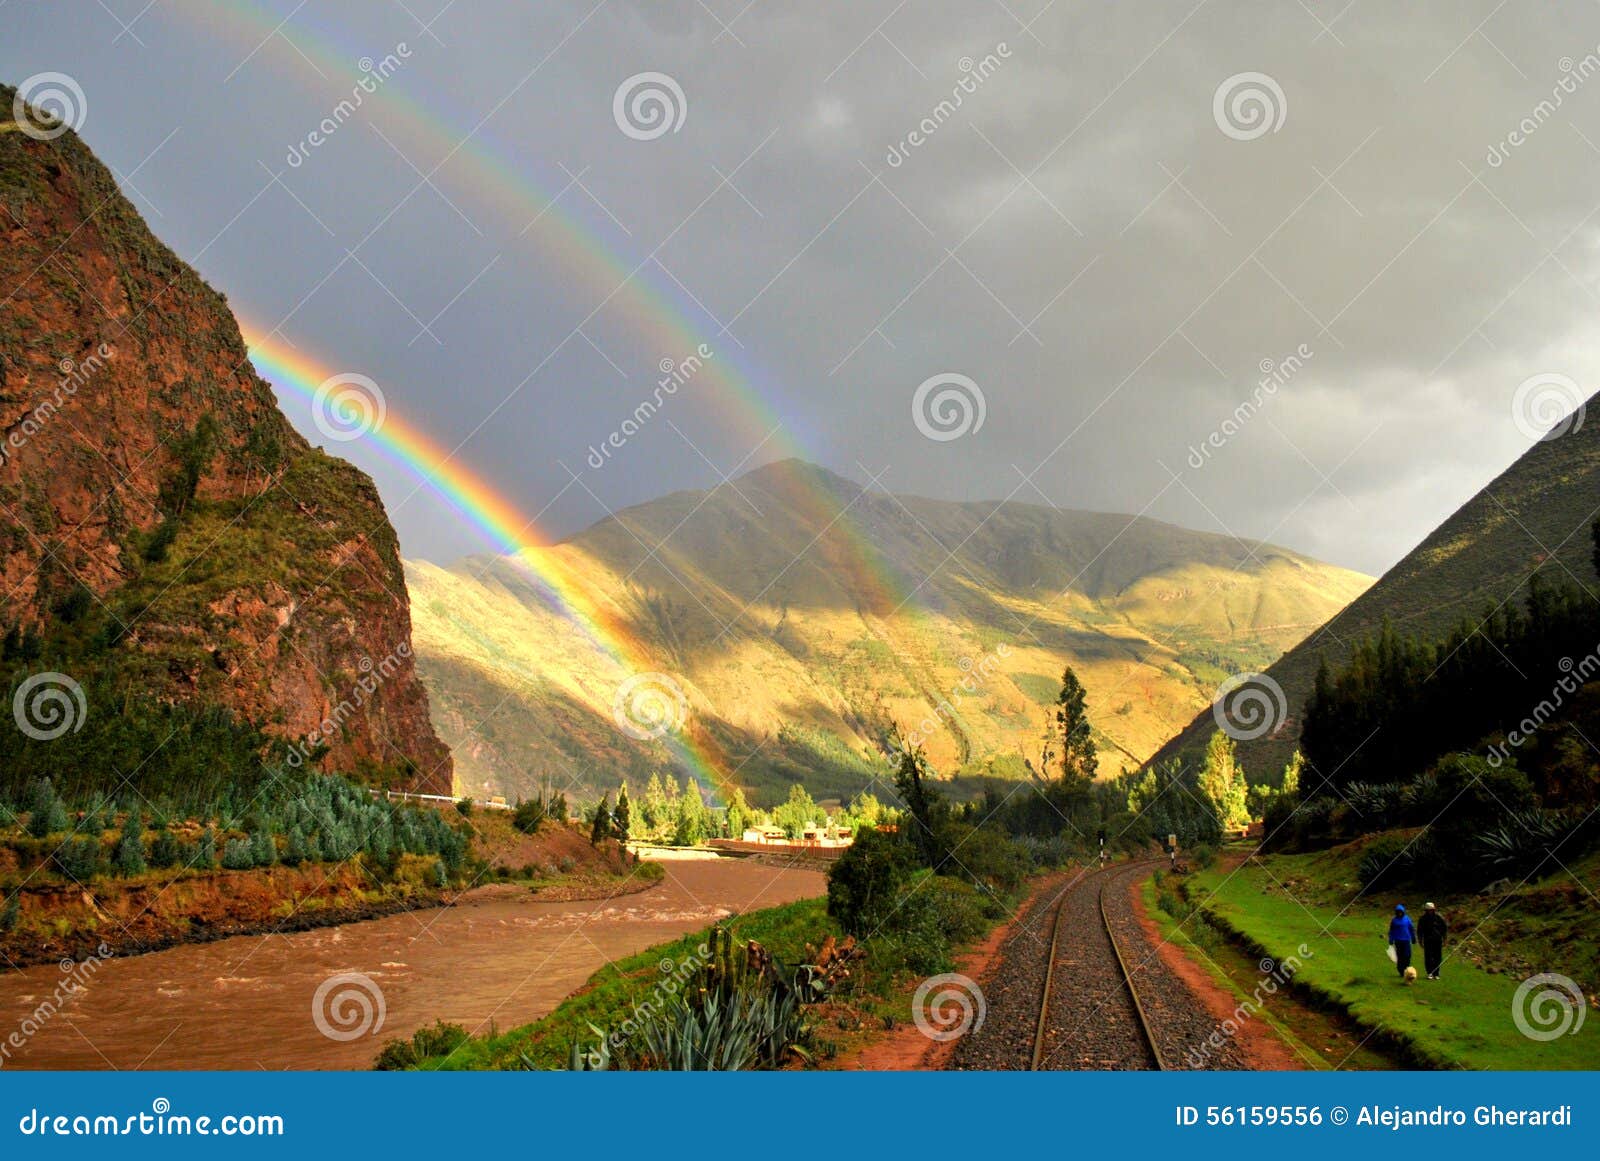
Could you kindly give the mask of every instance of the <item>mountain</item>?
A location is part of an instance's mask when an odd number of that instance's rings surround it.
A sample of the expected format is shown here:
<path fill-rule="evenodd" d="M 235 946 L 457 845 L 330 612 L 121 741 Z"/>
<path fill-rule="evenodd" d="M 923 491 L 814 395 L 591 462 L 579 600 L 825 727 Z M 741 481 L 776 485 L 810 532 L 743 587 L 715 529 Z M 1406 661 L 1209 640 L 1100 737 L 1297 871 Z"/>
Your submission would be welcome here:
<path fill-rule="evenodd" d="M 281 415 L 269 386 L 255 374 L 226 301 L 153 236 L 108 171 L 70 130 L 44 140 L 10 122 L 0 125 L 0 541 L 0 630 L 8 692 L 45 669 L 65 710 L 108 732 L 135 717 L 134 706 L 188 707 L 186 722 L 205 728 L 210 710 L 285 740 L 315 735 L 327 749 L 322 769 L 396 777 L 422 787 L 449 790 L 452 759 L 431 726 L 426 692 L 415 676 L 409 610 L 397 539 L 370 478 L 308 444 Z M 0 85 L 0 110 L 11 111 L 15 91 Z"/>
<path fill-rule="evenodd" d="M 940 771 L 1023 776 L 1021 755 L 1036 753 L 1045 713 L 1068 662 L 1084 677 L 1107 772 L 1142 763 L 1233 671 L 1264 666 L 1364 590 L 1370 579 L 1276 547 L 1188 530 L 1147 519 L 1009 503 L 955 503 L 875 492 L 812 465 L 790 459 L 758 469 L 711 492 L 679 492 L 618 513 L 565 542 L 512 557 L 474 557 L 449 566 L 408 562 L 420 673 L 430 689 L 436 725 L 457 756 L 458 784 L 469 793 L 516 793 L 547 784 L 598 789 L 669 767 L 673 756 L 661 740 L 637 739 L 618 726 L 618 711 L 661 709 L 711 770 L 769 800 L 800 780 L 819 798 L 857 792 L 881 766 L 871 758 L 888 722 L 914 732 Z M 577 591 L 586 628 L 552 610 L 550 590 Z"/>
<path fill-rule="evenodd" d="M 1429 640 L 1443 638 L 1457 626 L 1507 602 L 1521 602 L 1535 576 L 1556 584 L 1595 586 L 1590 526 L 1600 513 L 1600 424 L 1583 425 L 1581 413 L 1573 431 L 1563 423 L 1463 505 L 1368 590 L 1264 672 L 1284 690 L 1288 712 L 1280 726 L 1259 739 L 1239 743 L 1240 760 L 1254 780 L 1275 777 L 1292 754 L 1321 657 L 1335 668 L 1347 660 L 1354 643 L 1376 636 L 1387 620 L 1402 634 Z M 1198 755 L 1217 726 L 1210 710 L 1201 713 L 1159 752 L 1157 760 Z"/>

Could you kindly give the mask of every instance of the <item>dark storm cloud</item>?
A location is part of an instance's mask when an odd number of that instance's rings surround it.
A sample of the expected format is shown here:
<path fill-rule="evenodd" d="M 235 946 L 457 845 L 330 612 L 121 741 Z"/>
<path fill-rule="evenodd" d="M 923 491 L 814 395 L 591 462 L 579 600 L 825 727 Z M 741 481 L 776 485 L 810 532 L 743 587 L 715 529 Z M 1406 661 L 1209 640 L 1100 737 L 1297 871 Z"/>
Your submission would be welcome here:
<path fill-rule="evenodd" d="M 107 0 L 109 7 L 12 2 L 0 51 L 0 75 L 12 83 L 46 70 L 71 74 L 89 103 L 83 131 L 161 235 L 229 295 L 235 308 L 333 366 L 376 378 L 396 412 L 423 426 L 555 531 L 570 533 L 615 508 L 786 453 L 716 378 L 684 384 L 597 470 L 587 455 L 650 397 L 661 359 L 681 360 L 702 340 L 748 378 L 803 453 L 855 478 L 948 498 L 1003 498 L 1133 512 L 1280 542 L 1370 572 L 1386 567 L 1531 441 L 1512 413 L 1517 386 L 1537 374 L 1565 376 L 1586 393 L 1600 378 L 1593 341 L 1600 164 L 1600 11 L 1590 4 L 1333 5 L 860 2 L 794 4 L 736 0 L 598 4 L 280 3 L 255 24 L 210 5 Z M 477 548 L 440 504 L 359 443 L 339 448 L 378 475 L 409 554 L 443 558 Z M 983 395 L 984 425 L 956 439 L 928 439 L 911 414 L 918 384 L 945 372 L 968 376 Z M 671 76 L 688 104 L 678 131 L 638 141 L 612 118 L 617 87 L 646 71 Z M 1217 90 L 1244 73 L 1273 129 L 1217 122 Z M 684 332 L 655 330 L 625 284 L 632 270 L 692 323 Z M 406 45 L 400 64 L 352 115 L 335 114 L 362 72 Z M 331 116 L 337 127 L 290 165 L 287 152 Z"/>

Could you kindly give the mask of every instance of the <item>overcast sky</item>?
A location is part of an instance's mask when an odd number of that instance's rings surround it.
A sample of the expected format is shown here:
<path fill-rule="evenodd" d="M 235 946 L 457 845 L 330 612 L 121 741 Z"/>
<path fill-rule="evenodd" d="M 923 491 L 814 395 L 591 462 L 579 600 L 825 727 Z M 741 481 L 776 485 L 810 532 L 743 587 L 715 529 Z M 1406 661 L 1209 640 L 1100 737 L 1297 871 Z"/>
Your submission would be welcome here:
<path fill-rule="evenodd" d="M 369 375 L 393 414 L 427 431 L 558 537 L 621 507 L 794 453 L 894 491 L 1130 512 L 1271 541 L 1377 574 L 1525 449 L 1548 407 L 1600 383 L 1593 322 L 1600 294 L 1600 7 L 1592 3 L 1229 3 L 1048 3 L 1043 0 L 619 0 L 563 2 L 9 0 L 0 11 L 0 79 L 65 72 L 83 91 L 82 132 L 162 238 L 228 296 L 237 313 L 333 370 Z M 296 426 L 376 475 L 409 555 L 445 561 L 484 546 L 365 441 L 329 444 L 300 398 L 284 398 Z M 713 357 L 596 469 L 589 453 L 653 394 L 662 360 L 684 360 L 703 342 Z M 363 75 L 389 74 L 317 144 L 308 142 Z M 953 409 L 926 414 L 945 389 L 982 402 L 982 426 Z M 649 89 L 665 96 L 669 126 L 649 121 Z M 1300 351 L 1273 391 L 1257 381 Z"/>

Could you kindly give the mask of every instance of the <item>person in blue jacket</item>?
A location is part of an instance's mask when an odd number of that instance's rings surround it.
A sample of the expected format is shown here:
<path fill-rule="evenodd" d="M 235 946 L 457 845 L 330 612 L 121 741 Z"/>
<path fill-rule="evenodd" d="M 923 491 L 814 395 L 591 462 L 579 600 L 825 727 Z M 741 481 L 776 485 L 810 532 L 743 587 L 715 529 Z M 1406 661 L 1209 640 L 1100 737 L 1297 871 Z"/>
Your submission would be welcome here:
<path fill-rule="evenodd" d="M 1397 970 L 1402 979 L 1411 962 L 1413 945 L 1416 941 L 1416 932 L 1412 921 L 1408 915 L 1404 905 L 1396 905 L 1389 927 L 1388 942 L 1395 949 Z"/>

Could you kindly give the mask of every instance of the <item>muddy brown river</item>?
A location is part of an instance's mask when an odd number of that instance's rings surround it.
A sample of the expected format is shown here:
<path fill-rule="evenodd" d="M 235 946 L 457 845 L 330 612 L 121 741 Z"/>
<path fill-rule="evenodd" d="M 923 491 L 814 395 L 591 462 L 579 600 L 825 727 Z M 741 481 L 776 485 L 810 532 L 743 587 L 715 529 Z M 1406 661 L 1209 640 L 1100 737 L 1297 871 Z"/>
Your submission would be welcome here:
<path fill-rule="evenodd" d="M 369 1067 L 383 1042 L 441 1018 L 482 1033 L 492 1020 L 503 1031 L 545 1015 L 603 965 L 736 913 L 823 894 L 825 877 L 816 871 L 778 869 L 735 858 L 666 861 L 665 881 L 639 894 L 598 902 L 541 902 L 525 892 L 495 890 L 459 904 L 309 932 L 241 937 L 104 962 L 55 1014 L 36 1019 L 41 1003 L 53 999 L 64 976 L 58 965 L 43 965 L 0 975 L 0 1044 L 4 1069 L 359 1069 Z M 373 1033 L 360 1031 L 375 1019 L 381 1003 L 383 1022 Z M 26 1031 L 21 1049 L 5 1039 Z"/>

